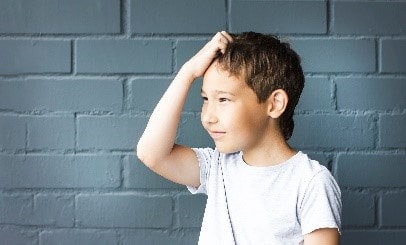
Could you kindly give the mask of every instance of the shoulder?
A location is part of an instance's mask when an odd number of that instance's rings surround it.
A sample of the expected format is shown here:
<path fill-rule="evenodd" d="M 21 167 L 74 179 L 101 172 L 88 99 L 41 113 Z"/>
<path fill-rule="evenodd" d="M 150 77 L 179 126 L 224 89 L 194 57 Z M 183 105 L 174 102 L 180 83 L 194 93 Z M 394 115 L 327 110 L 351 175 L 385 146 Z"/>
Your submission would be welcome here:
<path fill-rule="evenodd" d="M 297 169 L 296 170 L 297 173 L 300 173 L 300 187 L 302 195 L 307 195 L 311 192 L 316 190 L 330 192 L 337 192 L 340 196 L 340 189 L 338 185 L 330 171 L 326 167 L 322 165 L 318 162 L 309 158 L 306 154 L 300 152 L 300 158 L 299 156 L 300 161 L 295 165 Z"/>
<path fill-rule="evenodd" d="M 301 180 L 305 182 L 309 182 L 313 180 L 315 178 L 320 178 L 328 176 L 332 176 L 330 172 L 325 166 L 321 165 L 318 161 L 310 159 L 307 154 L 305 154 L 301 152 L 299 152 L 297 157 L 297 161 L 295 165 L 296 171 L 300 171 L 301 175 Z"/>

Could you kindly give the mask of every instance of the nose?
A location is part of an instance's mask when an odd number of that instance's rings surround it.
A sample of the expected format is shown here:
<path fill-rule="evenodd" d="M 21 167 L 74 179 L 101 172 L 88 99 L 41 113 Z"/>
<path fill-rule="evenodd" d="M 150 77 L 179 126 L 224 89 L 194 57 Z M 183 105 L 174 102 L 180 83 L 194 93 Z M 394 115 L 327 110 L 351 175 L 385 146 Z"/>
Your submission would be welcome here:
<path fill-rule="evenodd" d="M 217 122 L 218 120 L 216 110 L 216 108 L 214 108 L 213 104 L 209 103 L 203 105 L 201 115 L 201 120 L 203 124 L 212 124 Z"/>

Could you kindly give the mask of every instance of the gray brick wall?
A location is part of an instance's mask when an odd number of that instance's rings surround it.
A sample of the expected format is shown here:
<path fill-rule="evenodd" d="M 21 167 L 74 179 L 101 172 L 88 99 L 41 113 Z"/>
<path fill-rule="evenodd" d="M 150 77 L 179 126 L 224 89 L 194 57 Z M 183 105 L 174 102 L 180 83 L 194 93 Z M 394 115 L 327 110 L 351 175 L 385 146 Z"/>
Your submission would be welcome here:
<path fill-rule="evenodd" d="M 250 30 L 275 34 L 291 43 L 301 56 L 306 77 L 306 85 L 295 115 L 296 128 L 290 143 L 319 161 L 331 170 L 343 191 L 343 221 L 342 244 L 404 244 L 406 235 L 406 139 L 406 1 L 331 0 L 294 1 L 216 0 L 203 1 L 179 0 L 170 1 L 156 0 L 2 0 L 0 7 L 0 244 L 52 245 L 57 244 L 111 244 L 118 245 L 141 244 L 197 244 L 206 196 L 191 196 L 184 187 L 166 180 L 146 168 L 135 156 L 134 148 L 156 103 L 182 64 L 208 40 L 214 32 L 224 29 L 233 32 Z M 177 136 L 177 142 L 194 146 L 214 146 L 200 124 L 200 80 L 195 83 L 187 100 Z"/>

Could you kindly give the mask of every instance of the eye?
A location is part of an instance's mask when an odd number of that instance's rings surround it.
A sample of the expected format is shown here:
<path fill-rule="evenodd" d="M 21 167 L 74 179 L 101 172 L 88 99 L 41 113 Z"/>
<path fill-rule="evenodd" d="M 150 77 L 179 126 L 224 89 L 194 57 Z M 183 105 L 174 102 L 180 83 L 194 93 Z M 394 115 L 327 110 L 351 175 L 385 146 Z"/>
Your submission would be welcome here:
<path fill-rule="evenodd" d="M 219 102 L 226 102 L 230 100 L 226 98 L 219 98 Z"/>
<path fill-rule="evenodd" d="M 206 103 L 208 100 L 208 98 L 204 96 L 202 96 L 203 103 Z"/>

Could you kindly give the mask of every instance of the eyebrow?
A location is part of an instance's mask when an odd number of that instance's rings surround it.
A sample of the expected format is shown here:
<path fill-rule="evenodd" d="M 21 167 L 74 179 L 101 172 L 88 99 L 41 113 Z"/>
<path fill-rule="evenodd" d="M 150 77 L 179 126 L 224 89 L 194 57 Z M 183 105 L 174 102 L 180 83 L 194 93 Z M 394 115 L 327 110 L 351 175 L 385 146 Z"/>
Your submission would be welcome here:
<path fill-rule="evenodd" d="M 217 94 L 226 94 L 234 96 L 236 95 L 230 92 L 218 90 L 213 91 Z M 201 88 L 201 93 L 206 94 L 206 92 L 202 89 Z"/>

